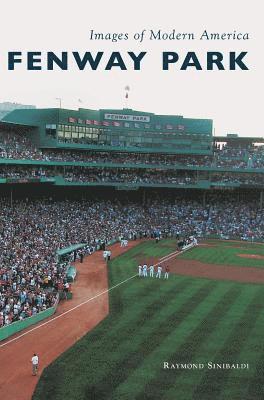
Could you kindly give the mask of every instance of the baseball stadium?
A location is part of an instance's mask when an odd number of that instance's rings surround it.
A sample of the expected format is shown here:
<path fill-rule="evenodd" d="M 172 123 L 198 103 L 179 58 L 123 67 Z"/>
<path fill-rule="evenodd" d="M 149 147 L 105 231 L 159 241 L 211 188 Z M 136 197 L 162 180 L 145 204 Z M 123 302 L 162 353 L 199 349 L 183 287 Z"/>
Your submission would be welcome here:
<path fill-rule="evenodd" d="M 1 395 L 4 400 L 161 400 L 257 400 L 263 399 L 264 319 L 263 309 L 264 257 L 264 138 L 232 134 L 214 135 L 213 120 L 175 115 L 162 115 L 129 109 L 70 110 L 61 108 L 20 108 L 7 113 L 0 121 L 0 360 L 1 368 L 0 381 Z M 33 353 L 39 357 L 39 363 L 32 373 Z"/>

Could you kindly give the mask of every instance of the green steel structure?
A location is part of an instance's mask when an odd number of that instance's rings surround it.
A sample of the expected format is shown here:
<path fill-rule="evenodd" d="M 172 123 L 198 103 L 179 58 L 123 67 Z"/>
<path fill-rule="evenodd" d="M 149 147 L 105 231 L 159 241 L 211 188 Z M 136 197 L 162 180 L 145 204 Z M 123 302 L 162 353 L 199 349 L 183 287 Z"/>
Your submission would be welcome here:
<path fill-rule="evenodd" d="M 204 154 L 212 154 L 212 120 L 184 118 L 183 116 L 158 115 L 129 109 L 115 110 L 90 110 L 86 109 L 70 110 L 57 108 L 53 109 L 15 110 L 5 117 L 4 121 L 14 124 L 21 124 L 35 127 L 34 142 L 42 147 L 80 148 L 99 149 L 125 151 L 129 150 L 157 152 Z"/>
<path fill-rule="evenodd" d="M 239 137 L 232 135 L 213 137 L 213 121 L 209 119 L 199 119 L 187 118 L 177 115 L 161 115 L 128 109 L 110 109 L 92 110 L 86 109 L 70 110 L 58 108 L 48 109 L 27 109 L 15 110 L 8 114 L 0 123 L 0 131 L 19 134 L 26 134 L 37 148 L 47 151 L 64 151 L 132 153 L 158 154 L 200 157 L 206 156 L 213 159 L 214 150 L 217 143 L 225 142 L 237 147 L 251 145 L 255 143 L 264 143 L 264 138 Z M 264 168 L 251 168 L 250 163 L 247 167 L 239 168 L 230 166 L 222 167 L 216 166 L 213 162 L 208 166 L 186 166 L 175 164 L 156 164 L 125 162 L 106 162 L 56 161 L 24 159 L 10 159 L 0 158 L 0 167 L 7 166 L 27 167 L 45 169 L 50 172 L 47 176 L 23 178 L 9 177 L 0 179 L 0 183 L 9 186 L 21 183 L 44 184 L 55 187 L 107 187 L 119 190 L 136 190 L 140 188 L 221 189 L 236 189 L 243 188 L 259 190 L 262 200 L 264 185 Z M 94 170 L 101 169 L 130 170 L 134 175 L 143 170 L 174 171 L 180 174 L 190 174 L 191 179 L 189 183 L 127 183 L 115 181 L 109 182 L 79 182 L 67 180 L 63 177 L 67 171 L 81 171 L 85 168 Z M 216 178 L 227 173 L 232 173 L 235 178 L 228 181 L 222 181 Z M 257 178 L 257 183 L 251 184 L 248 179 L 253 173 Z M 243 177 L 245 182 L 239 184 L 239 177 Z"/>

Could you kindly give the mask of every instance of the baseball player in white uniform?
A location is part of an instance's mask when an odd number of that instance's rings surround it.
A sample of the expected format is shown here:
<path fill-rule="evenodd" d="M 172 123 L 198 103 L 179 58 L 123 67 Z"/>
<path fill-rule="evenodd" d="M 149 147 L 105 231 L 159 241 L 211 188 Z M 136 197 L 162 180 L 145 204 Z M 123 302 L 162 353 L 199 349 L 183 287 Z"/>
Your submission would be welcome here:
<path fill-rule="evenodd" d="M 156 279 L 157 278 L 161 278 L 162 268 L 162 267 L 160 264 L 157 269 Z"/>
<path fill-rule="evenodd" d="M 103 257 L 105 261 L 107 261 L 108 253 L 107 249 L 106 251 L 105 249 L 103 252 Z"/>
<path fill-rule="evenodd" d="M 153 277 L 154 277 L 154 266 L 152 265 L 150 265 L 149 272 L 150 270 L 150 275 L 148 276 Z"/>
<path fill-rule="evenodd" d="M 39 357 L 35 354 L 34 354 L 31 360 L 32 364 L 32 373 L 35 377 L 37 375 L 38 371 Z"/>
<path fill-rule="evenodd" d="M 143 267 L 143 277 L 147 277 L 148 276 L 147 269 L 147 264 L 144 264 Z"/>
<path fill-rule="evenodd" d="M 142 267 L 140 264 L 138 267 L 138 276 L 141 277 L 142 275 Z"/>

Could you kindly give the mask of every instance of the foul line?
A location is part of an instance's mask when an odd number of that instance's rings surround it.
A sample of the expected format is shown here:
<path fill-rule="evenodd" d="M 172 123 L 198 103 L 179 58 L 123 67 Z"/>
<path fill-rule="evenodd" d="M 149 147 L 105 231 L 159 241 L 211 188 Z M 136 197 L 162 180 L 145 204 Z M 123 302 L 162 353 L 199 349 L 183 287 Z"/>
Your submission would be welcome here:
<path fill-rule="evenodd" d="M 161 257 L 160 260 L 162 263 L 163 261 L 161 260 L 166 259 L 167 259 L 168 256 L 173 255 L 178 255 L 176 254 L 180 252 L 177 250 L 174 252 L 169 254 L 169 255 Z"/>
<path fill-rule="evenodd" d="M 11 343 L 16 341 L 21 338 L 47 325 L 57 320 L 75 310 L 93 300 L 109 292 L 123 284 L 134 278 L 138 276 L 138 273 L 134 275 L 115 285 L 110 288 L 103 291 L 81 303 L 53 318 L 33 328 L 14 338 L 9 340 L 6 342 L 2 344 L 0 344 L 0 348 L 1 348 Z M 178 255 L 185 251 L 186 250 L 182 250 L 175 254 L 176 252 L 171 253 L 164 257 L 159 260 L 161 261 L 155 264 L 154 263 L 154 267 L 160 264 L 161 263 L 165 262 Z"/>

